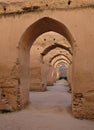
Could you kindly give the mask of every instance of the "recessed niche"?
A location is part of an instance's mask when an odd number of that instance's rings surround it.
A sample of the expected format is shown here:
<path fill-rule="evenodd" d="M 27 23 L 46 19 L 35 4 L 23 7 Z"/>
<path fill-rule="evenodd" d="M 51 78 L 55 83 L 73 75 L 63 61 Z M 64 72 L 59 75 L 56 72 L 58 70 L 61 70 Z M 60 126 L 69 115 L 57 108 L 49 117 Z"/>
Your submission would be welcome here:
<path fill-rule="evenodd" d="M 46 39 L 43 40 L 46 41 Z"/>
<path fill-rule="evenodd" d="M 48 7 L 48 4 L 46 4 L 46 7 Z"/>
<path fill-rule="evenodd" d="M 5 6 L 3 7 L 4 11 L 6 11 L 6 7 Z"/>
<path fill-rule="evenodd" d="M 68 1 L 68 5 L 70 5 L 72 1 L 70 0 Z"/>

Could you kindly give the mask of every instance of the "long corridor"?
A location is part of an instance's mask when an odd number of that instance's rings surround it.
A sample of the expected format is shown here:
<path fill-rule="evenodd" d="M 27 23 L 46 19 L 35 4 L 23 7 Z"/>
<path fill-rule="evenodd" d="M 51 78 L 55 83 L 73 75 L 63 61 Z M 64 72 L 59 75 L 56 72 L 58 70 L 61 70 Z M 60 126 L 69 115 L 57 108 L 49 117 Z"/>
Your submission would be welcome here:
<path fill-rule="evenodd" d="M 30 103 L 28 107 L 18 112 L 8 113 L 0 114 L 0 130 L 64 130 L 93 130 L 94 128 L 94 122 L 89 120 L 83 120 L 77 119 L 72 116 L 71 105 L 71 94 L 67 91 L 69 91 L 68 83 L 64 80 L 59 80 L 53 85 L 55 86 L 48 86 L 47 91 L 43 92 L 30 92 Z"/>
<path fill-rule="evenodd" d="M 63 80 L 58 80 L 55 84 L 54 82 L 54 86 L 49 86 L 47 87 L 47 91 L 43 92 L 31 92 L 30 95 L 30 99 L 31 105 L 30 103 L 30 108 L 32 107 L 33 110 L 38 112 L 42 112 L 46 111 L 44 112 L 60 113 L 64 114 L 65 112 L 67 115 L 67 111 L 69 111 L 70 110 L 71 112 L 71 95 L 72 94 L 68 93 L 69 89 L 67 81 Z"/>

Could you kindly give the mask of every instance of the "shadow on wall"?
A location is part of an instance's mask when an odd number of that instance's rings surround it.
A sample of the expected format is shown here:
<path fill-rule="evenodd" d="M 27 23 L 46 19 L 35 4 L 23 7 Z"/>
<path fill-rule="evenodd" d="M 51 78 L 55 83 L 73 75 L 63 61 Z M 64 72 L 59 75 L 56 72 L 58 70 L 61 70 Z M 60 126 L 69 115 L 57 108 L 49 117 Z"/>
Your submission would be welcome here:
<path fill-rule="evenodd" d="M 15 97 L 11 97 L 11 99 L 10 99 L 8 94 L 7 93 L 6 97 L 10 106 L 9 109 L 10 107 L 9 111 L 13 111 L 21 109 L 27 105 L 29 101 L 29 94 L 30 78 L 30 72 L 29 68 L 30 60 L 30 49 L 32 46 L 35 40 L 42 34 L 46 32 L 47 32 L 51 31 L 56 32 L 62 35 L 68 40 L 72 47 L 73 47 L 74 40 L 70 32 L 65 25 L 59 22 L 58 21 L 48 17 L 43 17 L 45 18 L 40 19 L 27 28 L 25 32 L 23 34 L 19 42 L 18 53 L 17 74 L 18 78 L 20 82 L 16 87 L 15 90 L 17 90 L 16 96 Z M 15 101 L 16 101 L 17 105 L 17 107 L 16 108 L 14 103 L 13 105 L 13 101 Z M 3 102 L 3 99 L 0 99 L 1 100 L 0 102 Z M 5 107 L 6 109 L 4 110 L 7 110 L 7 107 Z M 12 98 L 13 100 L 12 102 L 11 100 Z M 12 91 L 10 90 L 9 90 L 10 92 Z M 5 104 L 4 104 L 5 106 L 7 105 Z"/>
<path fill-rule="evenodd" d="M 23 107 L 28 101 L 28 97 L 30 81 L 29 76 L 29 71 L 30 49 L 34 42 L 37 38 L 37 37 L 46 32 L 53 31 L 58 33 L 62 35 L 68 40 L 72 47 L 73 47 L 74 40 L 70 32 L 65 25 L 59 22 L 58 21 L 48 17 L 43 17 L 45 18 L 40 19 L 30 26 L 29 26 L 22 36 L 19 43 L 19 55 L 18 59 L 19 57 L 20 67 L 20 73 L 19 75 L 21 83 L 19 87 L 20 87 L 22 91 L 20 91 L 21 95 L 20 93 L 21 97 L 20 97 L 21 99 L 21 103 Z M 27 85 L 27 89 L 26 87 Z"/>

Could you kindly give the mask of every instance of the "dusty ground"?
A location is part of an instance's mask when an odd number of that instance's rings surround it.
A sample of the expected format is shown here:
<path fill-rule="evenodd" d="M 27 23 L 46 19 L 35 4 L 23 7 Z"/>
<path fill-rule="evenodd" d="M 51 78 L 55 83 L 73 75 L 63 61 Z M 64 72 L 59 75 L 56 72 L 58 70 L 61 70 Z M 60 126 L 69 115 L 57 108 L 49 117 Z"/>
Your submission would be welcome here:
<path fill-rule="evenodd" d="M 72 116 L 71 109 L 71 94 L 66 91 L 68 91 L 68 87 L 64 86 L 65 83 L 66 85 L 68 84 L 61 80 L 54 84 L 56 86 L 50 86 L 48 87 L 48 91 L 44 92 L 31 92 L 30 95 L 30 105 L 25 109 L 21 111 L 17 112 L 10 113 L 4 114 L 0 114 L 0 130 L 94 130 L 94 121 L 76 119 Z"/>

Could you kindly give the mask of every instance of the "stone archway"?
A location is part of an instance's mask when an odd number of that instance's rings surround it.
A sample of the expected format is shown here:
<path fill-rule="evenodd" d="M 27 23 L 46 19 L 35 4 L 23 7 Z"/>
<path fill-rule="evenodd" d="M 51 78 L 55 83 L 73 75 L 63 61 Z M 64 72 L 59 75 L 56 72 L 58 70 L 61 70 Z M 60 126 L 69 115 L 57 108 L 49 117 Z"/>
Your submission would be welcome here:
<path fill-rule="evenodd" d="M 54 67 L 56 63 L 60 61 L 63 61 L 67 63 L 67 64 L 71 64 L 68 62 L 69 61 L 63 58 L 60 58 L 56 60 L 53 64 Z"/>
<path fill-rule="evenodd" d="M 50 60 L 49 63 L 51 63 L 56 57 L 60 56 L 64 56 L 65 57 L 71 62 L 70 58 L 66 55 L 64 54 L 56 54 L 58 55 L 54 55 Z"/>
<path fill-rule="evenodd" d="M 65 79 L 69 85 L 68 79 L 68 72 L 67 74 L 69 65 L 65 60 L 60 60 L 56 62 L 54 66 L 56 68 L 57 68 L 59 75 L 59 79 Z M 71 86 L 69 86 L 69 87 L 70 87 Z"/>
<path fill-rule="evenodd" d="M 61 61 L 56 62 L 55 66 L 56 68 L 60 66 L 62 65 L 60 64 L 64 64 L 67 68 L 69 64 L 65 61 L 63 60 L 59 60 Z"/>
<path fill-rule="evenodd" d="M 73 51 L 72 48 L 68 47 L 65 46 L 61 44 L 55 43 L 55 44 L 48 47 L 44 49 L 44 50 L 41 54 L 41 58 L 43 62 L 44 55 L 45 57 L 48 53 L 57 48 L 63 49 L 67 52 L 72 56 L 73 55 Z M 65 57 L 68 59 L 68 57 L 66 55 Z M 61 55 L 57 55 L 56 57 L 59 56 Z M 54 58 L 52 60 L 55 58 L 54 56 Z M 49 61 L 49 63 L 50 63 L 50 62 Z"/>
<path fill-rule="evenodd" d="M 54 49 L 58 47 L 59 48 L 63 49 L 67 51 L 72 55 L 73 55 L 72 50 L 70 48 L 60 44 L 56 43 L 55 44 L 50 46 L 44 50 L 41 54 L 43 56 L 47 55 L 47 53 Z"/>
<path fill-rule="evenodd" d="M 58 65 L 63 63 L 67 66 L 69 66 L 69 62 L 68 64 L 65 60 L 61 59 L 62 60 L 58 60 L 54 65 L 54 68 L 57 68 Z"/>
<path fill-rule="evenodd" d="M 62 35 L 68 40 L 72 47 L 73 48 L 74 39 L 73 38 L 70 32 L 65 25 L 59 22 L 58 21 L 48 17 L 43 17 L 45 18 L 40 19 L 33 24 L 27 28 L 27 29 L 23 34 L 19 42 L 18 54 L 19 68 L 19 75 L 18 73 L 20 80 L 19 78 L 20 82 L 19 87 L 20 108 L 24 107 L 28 102 L 29 96 L 29 87 L 30 83 L 29 74 L 29 70 L 30 54 L 30 49 L 33 43 L 37 38 L 37 37 L 46 32 L 53 31 L 58 33 Z"/>

